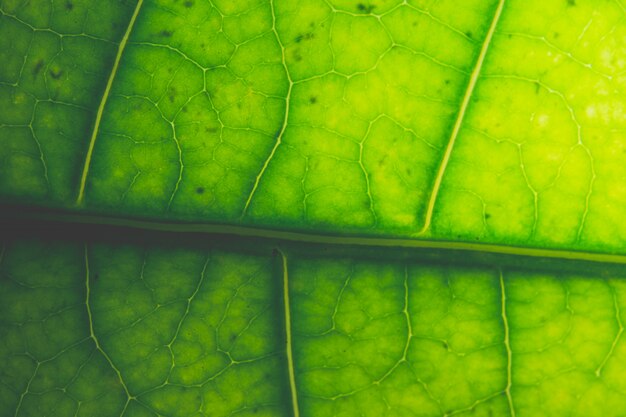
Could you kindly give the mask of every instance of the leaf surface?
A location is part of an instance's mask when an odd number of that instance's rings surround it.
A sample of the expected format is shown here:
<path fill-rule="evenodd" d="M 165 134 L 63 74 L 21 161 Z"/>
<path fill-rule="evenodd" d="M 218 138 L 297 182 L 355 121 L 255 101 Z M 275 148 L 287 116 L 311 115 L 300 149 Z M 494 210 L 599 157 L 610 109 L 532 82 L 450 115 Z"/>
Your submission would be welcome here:
<path fill-rule="evenodd" d="M 197 416 L 264 415 L 268 416 L 495 415 L 621 415 L 626 398 L 622 380 L 626 355 L 622 338 L 626 290 L 620 268 L 594 272 L 576 267 L 577 272 L 556 272 L 540 268 L 514 267 L 505 262 L 459 266 L 424 260 L 418 255 L 387 261 L 343 255 L 330 258 L 314 247 L 293 252 L 279 252 L 240 241 L 228 243 L 185 242 L 161 236 L 168 244 L 154 243 L 154 235 L 148 239 L 80 242 L 18 239 L 4 245 L 0 267 L 0 377 L 0 409 L 3 415 L 30 416 L 45 412 L 69 416 Z"/>
<path fill-rule="evenodd" d="M 623 344 L 624 268 L 624 133 L 625 5 L 616 1 L 551 0 L 427 1 L 260 0 L 230 1 L 171 0 L 30 2 L 0 1 L 0 296 L 0 415 L 149 416 L 254 415 L 283 416 L 622 415 L 626 409 Z"/>

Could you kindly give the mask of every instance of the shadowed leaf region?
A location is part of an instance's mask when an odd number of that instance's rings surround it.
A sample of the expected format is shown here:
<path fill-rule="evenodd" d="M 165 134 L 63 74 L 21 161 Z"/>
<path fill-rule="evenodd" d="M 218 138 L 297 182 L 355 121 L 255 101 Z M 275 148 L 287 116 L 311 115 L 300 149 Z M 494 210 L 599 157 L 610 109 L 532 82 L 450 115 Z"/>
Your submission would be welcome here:
<path fill-rule="evenodd" d="M 73 1 L 43 3 L 4 1 L 0 4 L 0 110 L 1 169 L 0 194 L 5 202 L 136 217 L 394 237 L 426 238 L 623 252 L 626 228 L 617 218 L 626 206 L 623 178 L 624 119 L 625 11 L 622 2 L 591 2 L 498 0 L 482 1 L 349 1 L 311 0 L 295 3 L 286 0 L 93 2 Z"/>

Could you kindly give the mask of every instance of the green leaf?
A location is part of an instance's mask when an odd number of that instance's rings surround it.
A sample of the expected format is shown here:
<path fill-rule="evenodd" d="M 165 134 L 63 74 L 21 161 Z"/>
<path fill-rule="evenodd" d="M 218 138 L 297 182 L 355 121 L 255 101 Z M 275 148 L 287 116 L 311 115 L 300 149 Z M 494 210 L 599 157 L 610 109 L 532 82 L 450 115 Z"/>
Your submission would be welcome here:
<path fill-rule="evenodd" d="M 619 0 L 471 0 L 467 1 L 219 0 L 128 0 L 39 2 L 0 0 L 0 213 L 2 229 L 0 260 L 0 415 L 116 416 L 285 415 L 301 416 L 500 415 L 621 415 L 626 407 L 623 330 L 626 225 L 620 218 L 626 206 L 624 148 L 626 6 Z"/>

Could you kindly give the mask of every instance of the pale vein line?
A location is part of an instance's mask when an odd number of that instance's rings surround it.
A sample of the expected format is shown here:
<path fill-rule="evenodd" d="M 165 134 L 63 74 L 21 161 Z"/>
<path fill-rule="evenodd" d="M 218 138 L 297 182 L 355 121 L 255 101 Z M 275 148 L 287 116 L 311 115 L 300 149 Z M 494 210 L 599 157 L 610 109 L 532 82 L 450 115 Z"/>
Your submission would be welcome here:
<path fill-rule="evenodd" d="M 286 129 L 288 122 L 291 94 L 294 83 L 290 75 L 286 62 L 286 55 L 284 46 L 281 40 L 276 27 L 276 17 L 273 0 L 270 1 L 272 17 L 272 30 L 281 49 L 281 57 L 286 76 L 289 83 L 287 94 L 285 100 L 285 113 L 282 125 L 276 135 L 276 141 L 269 155 L 265 161 L 259 173 L 256 177 L 253 187 L 249 194 L 242 212 L 241 219 L 245 216 L 262 178 L 270 162 L 273 158 L 278 148 L 282 142 L 282 138 Z"/>
<path fill-rule="evenodd" d="M 610 349 L 607 353 L 603 360 L 596 370 L 595 373 L 597 377 L 600 377 L 602 372 L 610 357 L 612 356 L 624 330 L 624 327 L 620 315 L 620 309 L 615 289 L 611 286 L 611 290 L 613 297 L 616 320 L 618 324 L 618 331 L 613 341 Z"/>
<path fill-rule="evenodd" d="M 90 338 L 94 341 L 96 348 L 102 355 L 116 374 L 117 374 L 118 379 L 124 390 L 127 397 L 126 401 L 120 415 L 123 416 L 127 409 L 131 400 L 136 398 L 131 395 L 122 377 L 121 373 L 109 356 L 103 349 L 94 331 L 93 321 L 93 317 L 90 304 L 90 295 L 91 291 L 90 284 L 90 270 L 88 252 L 88 247 L 85 243 L 84 248 L 85 276 L 86 276 L 86 297 L 85 301 L 89 325 Z"/>
<path fill-rule="evenodd" d="M 286 335 L 286 349 L 288 370 L 293 412 L 294 417 L 300 417 L 296 384 L 292 345 L 291 320 L 291 316 L 289 296 L 289 288 L 288 265 L 287 258 L 285 254 L 282 250 L 278 249 L 282 261 L 283 279 L 283 294 L 284 312 Z"/>
<path fill-rule="evenodd" d="M 404 291 L 404 304 L 402 312 L 406 320 L 407 332 L 407 337 L 401 358 L 379 379 L 373 382 L 378 385 L 393 373 L 402 363 L 407 362 L 408 351 L 413 337 L 413 330 L 409 310 L 409 284 L 408 286 L 409 277 L 408 266 L 405 266 L 404 271 L 404 279 L 403 283 Z M 424 387 L 427 392 L 429 391 Z"/>
<path fill-rule="evenodd" d="M 111 73 L 108 79 L 106 87 L 99 105 L 87 153 L 83 170 L 76 204 L 79 205 L 83 203 L 86 182 L 89 171 L 96 139 L 99 132 L 100 125 L 104 111 L 105 106 L 109 98 L 113 83 L 117 73 L 120 62 L 131 32 L 144 0 L 138 0 L 134 11 L 126 31 L 118 47 L 117 53 Z"/>
<path fill-rule="evenodd" d="M 31 384 L 37 375 L 41 364 L 41 362 L 37 362 L 35 369 L 32 376 L 30 378 L 27 383 L 25 390 L 22 392 L 18 401 L 14 415 L 14 417 L 18 416 L 25 397 L 29 392 Z"/>
<path fill-rule="evenodd" d="M 500 0 L 498 5 L 475 66 L 473 71 L 460 108 L 444 154 L 438 170 L 428 203 L 424 224 L 419 234 L 425 233 L 430 227 L 434 210 L 434 208 L 441 185 L 443 177 L 450 159 L 451 154 L 462 125 L 471 98 L 479 77 L 481 70 L 498 22 L 502 12 L 505 0 Z"/>
<path fill-rule="evenodd" d="M 201 271 L 199 280 L 195 289 L 191 295 L 187 299 L 186 308 L 178 324 L 174 334 L 170 342 L 166 345 L 170 353 L 171 359 L 172 361 L 166 382 L 168 382 L 175 367 L 175 357 L 172 348 L 180 333 L 183 323 L 189 315 L 191 309 L 191 305 L 195 298 L 199 292 L 204 282 L 207 268 L 212 257 L 207 256 L 206 260 L 203 266 Z M 142 276 L 145 264 L 145 260 L 142 269 Z"/>
<path fill-rule="evenodd" d="M 501 291 L 501 313 L 503 321 L 504 331 L 504 342 L 507 353 L 507 384 L 505 389 L 505 393 L 507 398 L 511 417 L 515 417 L 516 416 L 511 393 L 512 379 L 512 352 L 510 344 L 510 331 L 507 317 L 506 306 L 506 296 L 504 279 L 502 270 L 500 268 L 499 272 L 499 276 Z"/>

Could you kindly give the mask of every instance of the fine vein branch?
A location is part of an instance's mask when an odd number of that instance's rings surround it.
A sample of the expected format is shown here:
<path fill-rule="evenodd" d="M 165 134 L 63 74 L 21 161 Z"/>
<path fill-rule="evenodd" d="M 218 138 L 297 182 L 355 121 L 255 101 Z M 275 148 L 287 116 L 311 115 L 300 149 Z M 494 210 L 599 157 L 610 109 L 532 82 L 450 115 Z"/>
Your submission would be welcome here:
<path fill-rule="evenodd" d="M 441 186 L 444 174 L 450 159 L 452 151 L 464 120 L 467 109 L 478 79 L 493 36 L 504 6 L 505 0 L 500 0 L 482 46 L 480 53 L 475 66 L 471 74 L 469 82 L 466 90 L 452 131 L 450 136 L 443 156 L 438 169 L 429 199 L 422 229 L 417 234 L 423 234 L 429 229 L 431 224 L 435 205 Z"/>
<path fill-rule="evenodd" d="M 105 107 L 111 92 L 112 86 L 118 70 L 121 59 L 136 20 L 144 0 L 138 0 L 134 11 L 126 31 L 119 45 L 112 70 L 109 77 L 101 100 L 97 111 L 93 129 L 84 163 L 76 204 L 81 205 L 83 201 L 86 183 L 89 171 L 94 149 Z"/>
<path fill-rule="evenodd" d="M 289 71 L 286 60 L 286 54 L 284 45 L 278 33 L 276 26 L 276 14 L 274 8 L 274 1 L 272 0 L 270 3 L 272 15 L 272 30 L 279 45 L 281 50 L 281 61 L 289 84 L 287 94 L 285 100 L 285 111 L 282 124 L 275 136 L 275 143 L 270 153 L 266 159 L 260 171 L 256 177 L 254 184 L 247 198 L 240 217 L 245 217 L 262 178 L 281 143 L 288 124 L 292 90 L 294 84 Z"/>
<path fill-rule="evenodd" d="M 123 416 L 129 405 L 131 400 L 136 399 L 130 392 L 123 378 L 120 370 L 113 362 L 109 355 L 102 347 L 99 340 L 94 331 L 93 316 L 90 301 L 91 295 L 89 253 L 87 244 L 84 248 L 85 285 L 86 290 L 85 301 L 86 308 L 89 326 L 89 336 L 93 341 L 97 350 L 104 358 L 116 375 L 126 395 L 126 400 L 120 415 Z"/>

